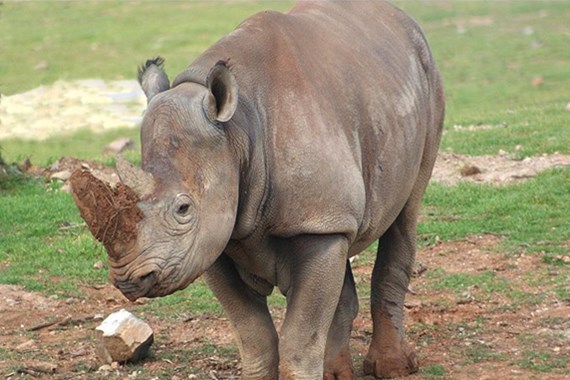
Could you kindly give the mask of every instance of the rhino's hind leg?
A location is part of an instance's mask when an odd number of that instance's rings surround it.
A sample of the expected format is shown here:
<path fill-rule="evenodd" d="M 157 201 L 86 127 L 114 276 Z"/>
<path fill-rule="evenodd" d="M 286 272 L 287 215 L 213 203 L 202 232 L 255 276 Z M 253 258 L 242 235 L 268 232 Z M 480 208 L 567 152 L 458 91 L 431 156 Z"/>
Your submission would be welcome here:
<path fill-rule="evenodd" d="M 266 297 L 259 294 L 245 284 L 242 280 L 232 261 L 223 254 L 205 274 L 205 279 L 208 285 L 222 305 L 232 324 L 239 349 L 242 363 L 242 371 L 241 378 L 245 380 L 278 380 L 278 338 L 266 301 Z"/>
<path fill-rule="evenodd" d="M 373 335 L 369 350 L 364 362 L 364 372 L 379 378 L 387 378 L 403 376 L 418 371 L 418 364 L 415 354 L 405 341 L 403 322 L 403 306 L 415 257 L 415 236 L 417 211 L 419 203 L 418 199 L 412 199 L 404 208 L 396 220 L 380 239 L 376 262 L 373 270 L 372 279 L 371 307 L 373 323 Z"/>
<path fill-rule="evenodd" d="M 354 280 L 349 262 L 347 262 L 343 288 L 331 327 L 328 334 L 325 355 L 325 367 L 324 380 L 351 380 L 354 378 L 352 360 L 349 347 L 349 341 L 352 328 L 352 323 L 358 312 L 358 300 Z"/>

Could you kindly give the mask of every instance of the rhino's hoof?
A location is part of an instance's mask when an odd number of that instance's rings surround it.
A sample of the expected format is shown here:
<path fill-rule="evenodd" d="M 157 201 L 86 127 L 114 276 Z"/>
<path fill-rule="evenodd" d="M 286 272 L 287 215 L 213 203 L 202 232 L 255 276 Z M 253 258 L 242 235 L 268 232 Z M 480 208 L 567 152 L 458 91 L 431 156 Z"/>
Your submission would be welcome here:
<path fill-rule="evenodd" d="M 363 363 L 363 370 L 366 375 L 372 375 L 376 378 L 392 378 L 405 376 L 417 372 L 419 367 L 417 358 L 414 351 L 412 350 L 406 345 L 406 347 L 399 353 L 391 351 L 383 353 L 371 349 Z"/>
<path fill-rule="evenodd" d="M 351 369 L 347 369 L 347 370 L 339 372 L 325 372 L 323 378 L 323 380 L 354 380 L 354 376 L 352 371 Z"/>
<path fill-rule="evenodd" d="M 346 343 L 338 352 L 333 358 L 329 358 L 325 363 L 325 369 L 324 373 L 323 380 L 354 380 L 353 367 L 352 360 L 348 343 Z"/>

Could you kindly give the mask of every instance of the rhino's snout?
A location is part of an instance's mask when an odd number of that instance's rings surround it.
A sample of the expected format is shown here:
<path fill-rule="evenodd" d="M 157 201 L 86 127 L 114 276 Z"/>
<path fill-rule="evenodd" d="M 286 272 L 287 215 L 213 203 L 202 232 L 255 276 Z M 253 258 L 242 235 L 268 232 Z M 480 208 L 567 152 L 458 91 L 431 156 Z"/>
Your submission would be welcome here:
<path fill-rule="evenodd" d="M 141 297 L 153 297 L 152 291 L 158 283 L 159 276 L 156 270 L 144 273 L 132 276 L 126 280 L 119 280 L 115 279 L 114 284 L 131 302 Z"/>

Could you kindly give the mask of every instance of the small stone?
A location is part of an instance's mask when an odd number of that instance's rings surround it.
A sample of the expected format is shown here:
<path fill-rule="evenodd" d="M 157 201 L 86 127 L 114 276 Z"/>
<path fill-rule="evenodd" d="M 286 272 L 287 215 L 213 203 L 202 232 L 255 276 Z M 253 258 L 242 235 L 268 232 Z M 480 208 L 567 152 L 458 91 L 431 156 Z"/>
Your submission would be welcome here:
<path fill-rule="evenodd" d="M 52 180 L 67 181 L 71 176 L 71 172 L 68 170 L 64 170 L 52 174 L 50 177 Z"/>
<path fill-rule="evenodd" d="M 53 374 L 57 372 L 57 370 L 58 366 L 55 364 L 47 362 L 35 361 L 28 363 L 23 367 L 36 372 L 37 372 L 45 374 Z"/>
<path fill-rule="evenodd" d="M 567 111 L 570 111 L 570 101 L 565 107 L 566 112 Z"/>
<path fill-rule="evenodd" d="M 149 349 L 153 342 L 153 332 L 149 325 L 126 310 L 122 308 L 120 311 L 110 314 L 96 329 L 99 342 L 97 349 L 98 355 L 101 360 L 106 363 L 110 363 L 117 362 L 122 363 L 127 361 L 134 362 L 138 361 L 146 357 Z"/>
<path fill-rule="evenodd" d="M 422 304 L 421 300 L 407 300 L 406 302 L 405 300 L 404 307 L 407 309 L 411 309 L 420 307 L 424 304 Z"/>
<path fill-rule="evenodd" d="M 109 144 L 104 148 L 104 153 L 109 154 L 118 154 L 124 152 L 125 150 L 129 150 L 134 148 L 134 142 L 131 138 L 119 138 L 115 140 Z"/>
<path fill-rule="evenodd" d="M 515 146 L 515 150 L 516 152 L 520 152 L 523 148 L 523 146 L 519 144 Z"/>
<path fill-rule="evenodd" d="M 534 77 L 531 82 L 532 86 L 536 86 L 535 87 L 543 85 L 544 81 L 544 79 L 542 75 L 538 75 Z"/>
<path fill-rule="evenodd" d="M 34 66 L 34 70 L 37 71 L 42 71 L 48 69 L 49 67 L 48 63 L 46 61 L 42 61 L 40 62 Z"/>
<path fill-rule="evenodd" d="M 22 343 L 16 347 L 16 351 L 24 351 L 29 350 L 35 348 L 35 341 L 31 339 L 23 343 Z"/>
<path fill-rule="evenodd" d="M 466 164 L 460 170 L 460 175 L 464 177 L 476 175 L 481 173 L 481 169 L 478 167 L 474 165 Z"/>
<path fill-rule="evenodd" d="M 110 365 L 106 364 L 105 364 L 101 366 L 100 366 L 97 371 L 99 373 L 104 373 L 104 374 L 108 373 L 112 371 L 112 367 Z"/>
<path fill-rule="evenodd" d="M 532 27 L 528 26 L 522 30 L 522 34 L 526 36 L 529 36 L 534 34 L 534 29 Z"/>
<path fill-rule="evenodd" d="M 498 154 L 500 157 L 504 157 L 508 156 L 508 152 L 504 151 L 506 150 L 500 149 L 498 153 Z"/>
<path fill-rule="evenodd" d="M 50 171 L 53 172 L 59 171 L 60 167 L 60 160 L 59 160 L 55 162 L 50 166 Z"/>
<path fill-rule="evenodd" d="M 93 267 L 96 269 L 103 269 L 104 267 L 104 263 L 102 261 L 98 261 L 94 263 Z"/>

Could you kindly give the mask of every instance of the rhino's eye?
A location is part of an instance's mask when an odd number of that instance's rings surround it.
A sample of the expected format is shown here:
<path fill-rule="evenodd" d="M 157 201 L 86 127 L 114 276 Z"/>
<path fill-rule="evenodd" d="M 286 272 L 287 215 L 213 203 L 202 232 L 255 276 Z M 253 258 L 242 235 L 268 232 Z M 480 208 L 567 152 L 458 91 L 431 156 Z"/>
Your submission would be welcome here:
<path fill-rule="evenodd" d="M 179 205 L 177 210 L 176 211 L 177 214 L 181 216 L 183 216 L 187 214 L 190 207 L 190 205 L 188 204 L 182 204 L 180 205 Z"/>
<path fill-rule="evenodd" d="M 193 209 L 193 204 L 192 200 L 190 196 L 186 194 L 179 194 L 175 196 L 171 210 L 174 218 L 178 223 L 183 224 L 189 223 L 193 218 L 194 214 Z"/>

